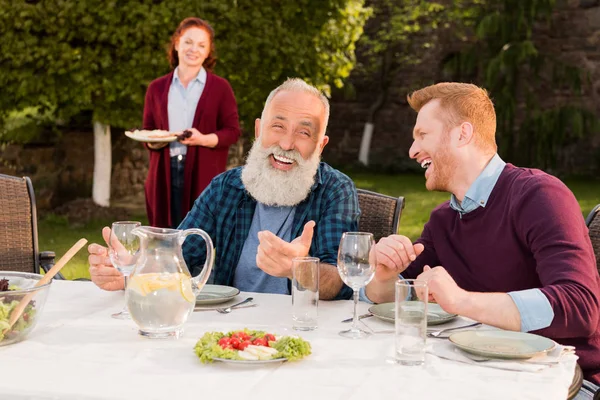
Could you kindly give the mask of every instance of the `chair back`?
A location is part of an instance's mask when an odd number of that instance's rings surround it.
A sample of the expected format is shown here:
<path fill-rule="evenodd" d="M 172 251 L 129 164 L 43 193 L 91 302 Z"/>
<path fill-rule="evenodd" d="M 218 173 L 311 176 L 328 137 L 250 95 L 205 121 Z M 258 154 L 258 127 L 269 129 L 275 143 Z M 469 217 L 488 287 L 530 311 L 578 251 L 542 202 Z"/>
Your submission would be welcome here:
<path fill-rule="evenodd" d="M 373 233 L 375 240 L 378 241 L 382 238 L 397 233 L 402 211 L 404 207 L 404 197 L 394 197 L 362 189 L 357 189 L 359 203 L 361 214 L 358 225 L 360 231 Z"/>
<path fill-rule="evenodd" d="M 37 220 L 34 195 L 32 183 L 28 177 L 21 178 L 0 174 L 0 270 L 4 270 L 39 273 L 37 230 Z"/>
<path fill-rule="evenodd" d="M 589 230 L 589 233 L 596 259 L 597 267 L 600 274 L 600 204 L 597 204 L 592 210 L 586 219 L 586 224 Z"/>

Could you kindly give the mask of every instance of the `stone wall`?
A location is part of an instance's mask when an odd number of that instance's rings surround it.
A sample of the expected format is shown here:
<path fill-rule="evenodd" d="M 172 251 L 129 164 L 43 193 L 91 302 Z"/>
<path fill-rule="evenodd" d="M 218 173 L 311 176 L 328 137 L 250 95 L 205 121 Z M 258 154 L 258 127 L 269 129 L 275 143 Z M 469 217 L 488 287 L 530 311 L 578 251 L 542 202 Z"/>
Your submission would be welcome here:
<path fill-rule="evenodd" d="M 93 131 L 74 131 L 64 133 L 61 137 L 45 143 L 39 142 L 26 145 L 10 145 L 0 148 L 0 173 L 18 176 L 29 176 L 33 182 L 38 208 L 42 210 L 54 208 L 77 198 L 91 198 L 94 161 L 93 142 Z M 144 185 L 148 168 L 148 153 L 141 143 L 131 140 L 124 135 L 121 129 L 111 129 L 112 148 L 111 205 L 141 210 L 145 208 Z M 237 146 L 231 146 L 228 169 L 243 163 L 242 138 Z"/>
<path fill-rule="evenodd" d="M 594 112 L 600 119 L 600 0 L 559 0 L 550 28 L 540 26 L 535 30 L 534 40 L 542 53 L 554 56 L 570 64 L 579 66 L 589 78 L 589 82 L 585 84 L 581 96 L 557 87 L 541 87 L 539 96 L 543 103 L 548 105 L 567 104 L 579 104 Z M 443 60 L 451 54 L 461 49 L 464 44 L 448 35 L 442 33 L 435 46 L 423 55 L 423 62 L 418 66 L 406 68 L 394 76 L 387 101 L 375 116 L 373 137 L 371 145 L 370 166 L 380 170 L 403 170 L 416 168 L 416 164 L 408 159 L 408 152 L 412 139 L 412 129 L 416 116 L 405 100 L 406 94 L 415 89 L 431 83 L 453 79 L 444 74 L 441 67 Z M 365 78 L 353 73 L 349 80 L 355 94 L 351 99 L 344 95 L 344 91 L 334 93 L 331 104 L 331 118 L 328 130 L 331 141 L 324 151 L 324 159 L 335 164 L 351 164 L 357 162 L 363 127 L 368 115 L 369 108 L 374 101 L 378 89 L 375 78 L 368 85 Z M 600 132 L 591 132 L 587 138 L 574 142 L 562 149 L 558 158 L 559 168 L 555 173 L 570 174 L 600 175 Z M 377 21 L 368 21 L 371 25 Z"/>
<path fill-rule="evenodd" d="M 32 180 L 36 194 L 37 205 L 39 209 L 50 209 L 77 198 L 87 198 L 91 197 L 94 162 L 93 133 L 84 131 L 74 131 L 63 134 L 60 138 L 47 143 L 38 142 L 26 145 L 9 145 L 0 153 L 0 157 L 3 161 L 0 167 L 0 173 L 18 176 L 29 176 Z M 130 196 L 135 197 L 141 195 L 143 200 L 143 185 L 147 170 L 147 151 L 138 143 L 126 139 L 120 130 L 112 134 L 113 152 L 113 166 L 111 186 L 111 198 L 118 200 Z"/>

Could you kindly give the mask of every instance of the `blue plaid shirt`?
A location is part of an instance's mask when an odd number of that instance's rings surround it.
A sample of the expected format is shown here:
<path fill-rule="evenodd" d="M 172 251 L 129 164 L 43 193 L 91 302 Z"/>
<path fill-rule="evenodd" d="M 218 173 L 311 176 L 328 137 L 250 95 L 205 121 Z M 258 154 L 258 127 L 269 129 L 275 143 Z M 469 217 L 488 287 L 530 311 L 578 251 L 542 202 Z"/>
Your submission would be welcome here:
<path fill-rule="evenodd" d="M 208 283 L 232 286 L 236 269 L 244 243 L 248 235 L 257 203 L 244 188 L 241 178 L 242 166 L 216 176 L 196 200 L 192 209 L 180 225 L 179 229 L 199 228 L 207 232 L 213 241 L 216 252 L 215 264 Z M 313 219 L 316 223 L 315 230 L 309 254 L 313 257 L 318 257 L 322 263 L 337 265 L 337 253 L 341 237 L 344 232 L 357 230 L 360 213 L 355 185 L 350 178 L 324 163 L 320 163 L 313 186 L 307 198 L 297 205 L 292 227 L 292 239 L 300 236 L 305 223 Z M 204 264 L 206 253 L 206 246 L 203 239 L 197 235 L 190 235 L 184 243 L 182 253 L 193 277 L 200 272 Z M 353 292 L 348 286 L 344 285 L 335 299 L 349 299 Z"/>

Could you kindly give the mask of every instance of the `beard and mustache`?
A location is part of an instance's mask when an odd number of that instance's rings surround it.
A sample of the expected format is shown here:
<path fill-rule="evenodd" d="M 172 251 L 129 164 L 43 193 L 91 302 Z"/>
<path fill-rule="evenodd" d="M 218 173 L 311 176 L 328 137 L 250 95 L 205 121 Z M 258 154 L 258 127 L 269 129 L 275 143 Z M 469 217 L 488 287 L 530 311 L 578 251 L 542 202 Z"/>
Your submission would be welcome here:
<path fill-rule="evenodd" d="M 253 145 L 248 155 L 246 163 L 242 170 L 241 179 L 246 189 L 255 200 L 268 206 L 295 206 L 306 199 L 315 180 L 316 173 L 320 162 L 320 154 L 316 149 L 306 161 L 297 150 L 284 150 L 278 145 L 274 145 L 268 148 L 263 148 L 260 135 Z M 295 166 L 287 171 L 275 169 L 270 162 L 270 155 L 286 157 L 295 161 Z"/>

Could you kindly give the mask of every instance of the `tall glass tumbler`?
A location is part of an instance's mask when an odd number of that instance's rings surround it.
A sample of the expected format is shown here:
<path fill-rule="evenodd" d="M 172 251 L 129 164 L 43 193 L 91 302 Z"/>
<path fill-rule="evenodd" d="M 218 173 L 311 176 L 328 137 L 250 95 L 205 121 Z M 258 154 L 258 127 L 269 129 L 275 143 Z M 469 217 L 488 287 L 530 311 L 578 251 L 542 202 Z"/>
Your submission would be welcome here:
<path fill-rule="evenodd" d="M 137 221 L 117 221 L 112 224 L 110 238 L 108 244 L 108 249 L 109 257 L 113 266 L 121 272 L 125 278 L 125 286 L 127 283 L 127 278 L 131 273 L 139 257 L 140 243 L 139 237 L 131 232 L 142 224 Z M 111 315 L 113 318 L 122 319 L 130 319 L 130 315 L 126 306 L 119 312 Z"/>
<path fill-rule="evenodd" d="M 425 358 L 425 353 L 427 325 L 428 287 L 426 282 L 412 279 L 399 279 L 395 285 L 395 362 L 404 365 L 420 365 L 424 364 Z"/>
<path fill-rule="evenodd" d="M 312 257 L 297 257 L 292 260 L 292 311 L 293 329 L 297 330 L 306 331 L 317 329 L 318 323 L 319 281 L 319 259 Z"/>

